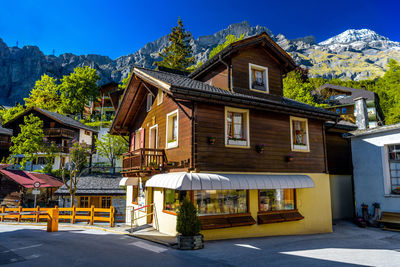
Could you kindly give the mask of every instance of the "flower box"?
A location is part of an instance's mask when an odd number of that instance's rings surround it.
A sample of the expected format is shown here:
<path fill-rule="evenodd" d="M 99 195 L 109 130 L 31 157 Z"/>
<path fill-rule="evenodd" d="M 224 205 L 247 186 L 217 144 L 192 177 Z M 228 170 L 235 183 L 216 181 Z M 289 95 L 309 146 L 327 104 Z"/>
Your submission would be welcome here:
<path fill-rule="evenodd" d="M 228 145 L 245 146 L 247 146 L 247 140 L 233 139 L 228 139 L 227 142 Z"/>
<path fill-rule="evenodd" d="M 308 150 L 308 146 L 307 145 L 299 144 L 294 144 L 293 147 L 295 150 Z"/>

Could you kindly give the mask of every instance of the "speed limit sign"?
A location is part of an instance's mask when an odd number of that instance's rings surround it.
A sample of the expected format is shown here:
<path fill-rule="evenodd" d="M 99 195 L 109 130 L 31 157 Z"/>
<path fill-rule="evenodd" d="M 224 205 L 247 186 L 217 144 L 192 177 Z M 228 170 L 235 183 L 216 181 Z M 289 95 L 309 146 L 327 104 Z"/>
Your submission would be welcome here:
<path fill-rule="evenodd" d="M 40 182 L 36 181 L 36 183 L 35 181 L 33 185 L 34 187 L 35 188 L 39 188 L 40 186 Z"/>

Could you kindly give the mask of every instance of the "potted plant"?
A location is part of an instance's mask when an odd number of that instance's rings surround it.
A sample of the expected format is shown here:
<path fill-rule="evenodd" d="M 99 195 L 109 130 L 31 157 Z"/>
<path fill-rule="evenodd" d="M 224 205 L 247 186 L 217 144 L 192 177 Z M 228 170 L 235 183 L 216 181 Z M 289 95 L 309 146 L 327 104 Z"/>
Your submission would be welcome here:
<path fill-rule="evenodd" d="M 290 154 L 286 157 L 286 161 L 289 162 L 293 161 L 293 154 Z"/>
<path fill-rule="evenodd" d="M 397 188 L 392 189 L 392 193 L 395 194 L 400 194 L 400 187 L 395 187 Z"/>
<path fill-rule="evenodd" d="M 211 145 L 215 144 L 216 138 L 212 136 L 209 136 L 208 139 L 208 143 Z"/>
<path fill-rule="evenodd" d="M 204 247 L 204 243 L 203 236 L 200 232 L 201 228 L 201 223 L 199 219 L 197 214 L 197 210 L 191 201 L 187 198 L 185 198 L 177 214 L 177 222 L 176 231 L 179 233 L 177 237 L 178 245 L 178 249 L 187 250 L 196 249 L 200 249 Z"/>
<path fill-rule="evenodd" d="M 256 143 L 255 148 L 258 153 L 263 153 L 264 152 L 265 144 L 257 144 Z"/>

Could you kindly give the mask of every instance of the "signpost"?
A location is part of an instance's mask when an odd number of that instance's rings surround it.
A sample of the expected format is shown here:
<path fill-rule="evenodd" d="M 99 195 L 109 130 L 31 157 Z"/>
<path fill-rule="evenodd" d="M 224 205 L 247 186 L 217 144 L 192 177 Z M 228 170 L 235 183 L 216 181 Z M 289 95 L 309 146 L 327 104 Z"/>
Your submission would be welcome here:
<path fill-rule="evenodd" d="M 37 194 L 38 196 L 40 193 L 40 189 L 39 191 L 40 186 L 40 182 L 37 181 L 33 183 L 34 189 L 33 188 L 32 193 L 34 196 L 34 207 L 36 207 Z"/>

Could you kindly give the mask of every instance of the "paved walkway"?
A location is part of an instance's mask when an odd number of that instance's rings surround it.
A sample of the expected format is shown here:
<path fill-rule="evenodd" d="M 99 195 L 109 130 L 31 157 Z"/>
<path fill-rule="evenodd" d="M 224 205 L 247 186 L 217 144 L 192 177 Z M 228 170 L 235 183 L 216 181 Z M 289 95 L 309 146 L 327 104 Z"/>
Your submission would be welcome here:
<path fill-rule="evenodd" d="M 114 266 L 147 266 L 151 265 L 174 266 L 312 266 L 400 266 L 400 233 L 384 231 L 373 228 L 361 229 L 349 222 L 339 222 L 334 228 L 334 232 L 329 234 L 256 238 L 215 241 L 206 242 L 204 249 L 195 251 L 182 251 L 136 238 L 128 235 L 110 231 L 76 226 L 72 227 L 62 225 L 57 233 L 45 233 L 45 226 L 14 225 L 0 224 L 0 265 L 5 264 L 12 266 Z"/>

